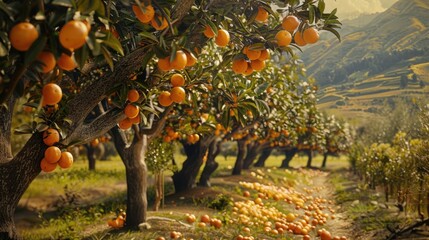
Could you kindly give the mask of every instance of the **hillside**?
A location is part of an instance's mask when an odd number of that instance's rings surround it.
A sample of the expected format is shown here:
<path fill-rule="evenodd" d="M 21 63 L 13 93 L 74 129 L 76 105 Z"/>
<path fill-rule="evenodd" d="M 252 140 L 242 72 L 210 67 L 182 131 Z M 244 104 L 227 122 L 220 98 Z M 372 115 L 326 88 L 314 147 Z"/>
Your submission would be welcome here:
<path fill-rule="evenodd" d="M 321 42 L 317 45 L 305 49 L 302 57 L 307 66 L 307 71 L 311 77 L 314 77 L 321 88 L 320 107 L 336 112 L 340 109 L 346 111 L 345 115 L 352 116 L 351 112 L 361 115 L 364 111 L 366 116 L 377 112 L 377 106 L 382 103 L 383 99 L 401 96 L 418 98 L 429 91 L 426 86 L 429 82 L 429 2 L 425 0 L 400 0 L 384 12 L 377 15 L 367 23 L 358 19 L 353 22 L 344 21 L 344 28 L 341 33 L 343 38 L 340 43 L 335 39 L 329 39 Z"/>

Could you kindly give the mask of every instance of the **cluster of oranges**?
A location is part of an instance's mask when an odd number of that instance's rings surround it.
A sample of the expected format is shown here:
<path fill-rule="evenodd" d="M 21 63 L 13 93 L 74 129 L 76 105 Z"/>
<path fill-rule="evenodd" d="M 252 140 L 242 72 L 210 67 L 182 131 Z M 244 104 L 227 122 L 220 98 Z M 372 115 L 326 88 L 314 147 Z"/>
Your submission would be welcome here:
<path fill-rule="evenodd" d="M 134 5 L 133 4 L 132 9 L 138 20 L 144 24 L 149 24 L 158 31 L 163 30 L 168 27 L 168 22 L 167 20 L 164 16 L 156 14 L 155 11 L 154 7 L 150 4 L 144 5 L 146 4 L 141 4 L 143 5 Z"/>
<path fill-rule="evenodd" d="M 47 172 L 51 172 L 55 170 L 58 164 L 61 168 L 65 169 L 70 168 L 73 163 L 73 155 L 69 152 L 66 151 L 61 153 L 61 149 L 53 145 L 59 142 L 60 138 L 60 135 L 57 129 L 50 128 L 43 132 L 43 143 L 50 147 L 45 150 L 44 157 L 40 164 L 42 171 Z"/>
<path fill-rule="evenodd" d="M 308 44 L 312 44 L 316 43 L 319 39 L 319 35 L 318 30 L 314 27 L 308 27 L 301 31 L 298 30 L 301 23 L 297 17 L 293 15 L 289 15 L 284 17 L 282 21 L 282 26 L 284 30 L 279 31 L 276 36 L 277 41 L 279 46 L 286 46 L 290 44 L 292 40 L 292 34 L 294 34 L 293 39 L 295 43 L 299 46 L 304 46 Z"/>
<path fill-rule="evenodd" d="M 170 106 L 173 102 L 177 103 L 181 103 L 185 100 L 186 96 L 186 93 L 184 88 L 183 87 L 185 83 L 185 79 L 183 75 L 178 73 L 176 73 L 171 76 L 170 80 L 172 87 L 173 88 L 169 91 L 162 91 L 158 97 L 158 101 L 160 105 L 165 107 Z"/>
<path fill-rule="evenodd" d="M 132 103 L 136 103 L 140 98 L 140 95 L 138 91 L 134 89 L 132 89 L 128 91 L 127 98 L 127 102 L 128 102 L 125 108 L 124 107 L 124 112 L 127 117 L 123 120 L 119 122 L 119 127 L 122 129 L 129 129 L 132 125 L 133 124 L 139 124 L 141 120 L 140 113 L 140 108 L 136 105 Z"/>
<path fill-rule="evenodd" d="M 126 213 L 124 212 L 120 212 L 117 217 L 112 219 L 108 220 L 108 226 L 112 227 L 110 228 L 118 229 L 124 227 L 126 219 Z"/>
<path fill-rule="evenodd" d="M 230 39 L 230 35 L 228 31 L 224 29 L 218 29 L 217 34 L 216 34 L 210 26 L 206 25 L 204 30 L 203 33 L 207 38 L 214 38 L 215 42 L 216 45 L 220 47 L 226 47 L 229 43 Z"/>
<path fill-rule="evenodd" d="M 245 46 L 242 52 L 246 55 L 246 58 L 242 57 L 236 59 L 232 61 L 232 69 L 235 73 L 240 74 L 242 74 L 246 76 L 252 74 L 254 70 L 255 71 L 260 71 L 264 69 L 265 67 L 265 60 L 269 59 L 270 58 L 270 54 L 268 50 L 267 49 L 259 50 L 255 50 L 248 46 Z"/>
<path fill-rule="evenodd" d="M 59 41 L 62 47 L 63 47 L 72 53 L 76 50 L 82 47 L 85 43 L 90 30 L 90 25 L 86 22 L 78 20 L 71 20 L 62 27 L 59 32 Z M 34 25 L 28 22 L 21 22 L 12 27 L 9 33 L 9 39 L 12 46 L 19 51 L 28 51 L 32 45 L 39 37 L 39 33 Z M 72 54 L 63 52 L 57 60 L 52 52 L 44 50 L 37 55 L 37 60 L 43 64 L 42 71 L 43 73 L 47 73 L 53 70 L 57 64 L 61 70 L 71 71 L 77 67 L 77 66 Z"/>
<path fill-rule="evenodd" d="M 167 143 L 180 138 L 180 136 L 179 132 L 174 131 L 172 127 L 170 126 L 166 126 L 165 129 L 166 135 L 164 135 L 163 140 L 164 142 L 168 142 Z"/>

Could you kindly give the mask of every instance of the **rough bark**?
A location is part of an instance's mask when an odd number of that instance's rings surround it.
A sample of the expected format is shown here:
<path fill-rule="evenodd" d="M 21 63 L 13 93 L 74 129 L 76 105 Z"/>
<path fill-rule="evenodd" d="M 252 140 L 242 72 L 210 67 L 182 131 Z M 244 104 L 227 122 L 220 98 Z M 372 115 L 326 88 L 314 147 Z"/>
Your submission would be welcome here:
<path fill-rule="evenodd" d="M 11 145 L 11 124 L 13 111 L 16 100 L 16 98 L 14 97 L 10 97 L 7 102 L 6 105 L 7 107 L 0 105 L 0 163 L 4 163 L 10 161 L 13 157 Z"/>
<path fill-rule="evenodd" d="M 214 171 L 218 168 L 219 164 L 215 160 L 221 151 L 221 145 L 222 141 L 218 140 L 213 140 L 210 144 L 208 152 L 207 160 L 205 164 L 205 166 L 199 180 L 198 185 L 198 186 L 209 187 L 211 186 L 210 182 L 210 178 Z"/>
<path fill-rule="evenodd" d="M 91 171 L 95 171 L 96 162 L 95 153 L 95 148 L 87 144 L 87 148 L 86 146 L 87 151 L 88 167 L 89 170 Z"/>
<path fill-rule="evenodd" d="M 311 168 L 312 166 L 313 152 L 310 148 L 310 150 L 306 150 L 305 153 L 307 154 L 308 158 L 308 160 L 306 166 L 307 168 Z"/>
<path fill-rule="evenodd" d="M 29 139 L 21 151 L 9 162 L 0 164 L 0 234 L 0 239 L 17 239 L 18 237 L 16 231 L 13 216 L 14 218 L 14 213 L 20 199 L 27 188 L 40 172 L 40 162 L 43 157 L 46 147 L 43 143 L 41 133 L 36 133 Z"/>
<path fill-rule="evenodd" d="M 241 170 L 242 172 L 244 157 L 245 159 L 247 152 L 246 141 L 245 139 L 241 139 L 237 141 L 238 152 L 236 160 L 232 173 L 232 175 L 241 175 Z"/>
<path fill-rule="evenodd" d="M 273 148 L 269 147 L 268 148 L 264 148 L 261 153 L 259 157 L 257 162 L 253 165 L 256 167 L 264 167 L 265 163 L 265 162 L 271 154 L 273 150 Z"/>
<path fill-rule="evenodd" d="M 243 169 L 249 169 L 257 157 L 258 154 L 260 150 L 260 144 L 256 143 L 258 142 L 254 142 L 247 145 L 247 153 L 245 158 L 243 162 Z"/>
<path fill-rule="evenodd" d="M 325 168 L 326 166 L 327 160 L 329 153 L 327 150 L 326 153 L 325 151 L 323 155 L 323 159 L 322 163 L 321 168 Z"/>
<path fill-rule="evenodd" d="M 174 173 L 172 178 L 176 193 L 185 191 L 191 189 L 194 185 L 196 178 L 201 167 L 203 163 L 203 158 L 208 148 L 210 142 L 211 142 L 209 138 L 214 139 L 211 137 L 203 137 L 201 140 L 194 144 L 190 144 L 186 143 L 183 144 L 185 152 L 187 157 L 183 164 L 182 169 L 179 171 Z"/>
<path fill-rule="evenodd" d="M 284 151 L 285 155 L 285 159 L 282 162 L 280 168 L 289 168 L 290 166 L 289 167 L 290 162 L 296 154 L 298 150 L 297 148 L 290 148 L 292 149 L 287 149 Z"/>

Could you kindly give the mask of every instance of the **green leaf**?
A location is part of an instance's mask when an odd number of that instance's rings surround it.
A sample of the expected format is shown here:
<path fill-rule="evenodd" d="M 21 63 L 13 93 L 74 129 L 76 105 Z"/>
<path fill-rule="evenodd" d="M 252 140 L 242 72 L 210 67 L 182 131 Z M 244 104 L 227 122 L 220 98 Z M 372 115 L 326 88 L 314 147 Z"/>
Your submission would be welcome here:
<path fill-rule="evenodd" d="M 83 68 L 83 67 L 86 63 L 89 56 L 89 50 L 86 44 L 84 46 L 79 49 L 75 52 L 75 58 L 76 62 L 79 67 L 79 68 Z"/>
<path fill-rule="evenodd" d="M 72 2 L 71 0 L 53 0 L 51 4 L 54 5 L 66 7 L 70 8 L 73 7 Z"/>
<path fill-rule="evenodd" d="M 10 18 L 12 18 L 14 14 L 12 12 L 10 8 L 7 4 L 2 1 L 0 1 L 0 10 L 1 10 L 6 13 L 9 17 Z"/>
<path fill-rule="evenodd" d="M 339 33 L 335 29 L 328 27 L 324 27 L 321 29 L 328 31 L 332 33 L 337 37 L 339 41 L 341 41 L 341 37 Z"/>
<path fill-rule="evenodd" d="M 78 10 L 84 14 L 88 14 L 92 12 L 92 11 L 96 11 L 100 6 L 100 4 L 104 4 L 100 1 L 102 0 L 81 0 L 79 1 L 78 2 Z"/>
<path fill-rule="evenodd" d="M 107 39 L 102 41 L 104 42 L 103 43 L 111 48 L 121 55 L 124 56 L 124 52 L 120 42 L 114 35 L 109 32 L 108 34 L 107 32 Z"/>
<path fill-rule="evenodd" d="M 141 32 L 137 35 L 143 36 L 141 37 L 146 38 L 152 40 L 154 42 L 159 43 L 159 42 L 156 36 L 149 32 L 143 32 L 145 31 Z"/>
<path fill-rule="evenodd" d="M 312 5 L 310 5 L 309 8 L 309 22 L 310 24 L 314 22 L 315 18 L 315 7 Z"/>
<path fill-rule="evenodd" d="M 42 52 L 42 51 L 46 45 L 47 41 L 47 36 L 43 35 L 42 35 L 33 43 L 31 47 L 25 54 L 24 64 L 27 65 L 35 61 L 39 53 Z"/>
<path fill-rule="evenodd" d="M 324 0 L 319 0 L 318 7 L 319 10 L 322 14 L 324 12 L 325 8 L 325 4 Z"/>
<path fill-rule="evenodd" d="M 22 125 L 14 130 L 14 134 L 20 135 L 23 134 L 29 134 L 33 133 L 33 128 L 29 124 L 26 124 Z"/>
<path fill-rule="evenodd" d="M 108 64 L 111 70 L 113 71 L 114 66 L 113 61 L 113 59 L 110 52 L 103 46 L 102 45 L 101 51 L 104 57 L 104 58 Z"/>
<path fill-rule="evenodd" d="M 264 83 L 256 87 L 254 91 L 257 96 L 258 96 L 265 92 L 269 86 L 269 83 L 268 82 L 264 82 Z"/>
<path fill-rule="evenodd" d="M 43 123 L 38 123 L 36 127 L 37 132 L 42 132 L 48 129 L 49 127 L 47 124 Z"/>

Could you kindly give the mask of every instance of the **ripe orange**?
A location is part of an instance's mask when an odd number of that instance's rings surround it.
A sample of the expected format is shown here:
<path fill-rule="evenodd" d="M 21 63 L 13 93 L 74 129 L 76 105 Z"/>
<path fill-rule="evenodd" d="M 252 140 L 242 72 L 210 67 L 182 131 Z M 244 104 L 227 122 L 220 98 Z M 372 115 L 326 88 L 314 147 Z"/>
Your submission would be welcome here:
<path fill-rule="evenodd" d="M 296 16 L 290 15 L 283 18 L 282 25 L 283 29 L 284 29 L 292 33 L 297 29 L 300 23 L 299 19 Z"/>
<path fill-rule="evenodd" d="M 265 68 L 265 62 L 257 59 L 252 61 L 251 60 L 251 65 L 252 69 L 256 71 L 260 71 Z"/>
<path fill-rule="evenodd" d="M 57 163 L 61 156 L 61 151 L 58 147 L 54 146 L 49 146 L 45 151 L 44 155 L 44 159 L 49 163 Z"/>
<path fill-rule="evenodd" d="M 312 27 L 305 29 L 303 33 L 303 39 L 306 43 L 311 44 L 312 44 L 316 43 L 319 39 L 319 35 L 318 30 Z"/>
<path fill-rule="evenodd" d="M 56 64 L 55 56 L 50 52 L 46 51 L 42 51 L 44 52 L 39 53 L 38 57 L 37 55 L 37 60 L 41 62 L 43 64 L 43 68 L 42 69 L 43 73 L 47 73 L 53 70 Z"/>
<path fill-rule="evenodd" d="M 163 93 L 162 91 L 158 97 L 158 101 L 160 104 L 160 105 L 165 107 L 170 106 L 173 102 L 173 100 L 171 98 L 171 93 L 167 91 L 163 91 Z"/>
<path fill-rule="evenodd" d="M 67 71 L 70 71 L 76 68 L 77 66 L 77 65 L 73 57 L 66 54 L 62 53 L 60 57 L 57 62 L 57 64 L 59 67 L 60 68 Z"/>
<path fill-rule="evenodd" d="M 276 35 L 275 37 L 277 41 L 278 46 L 287 46 L 291 43 L 292 39 L 292 37 L 290 33 L 288 31 L 284 30 L 280 30 Z"/>
<path fill-rule="evenodd" d="M 218 46 L 223 47 L 227 46 L 230 40 L 230 37 L 229 32 L 223 29 L 219 29 L 218 32 L 218 34 L 215 39 L 215 42 Z"/>
<path fill-rule="evenodd" d="M 43 87 L 42 92 L 43 98 L 43 102 L 48 105 L 53 105 L 61 101 L 62 97 L 62 92 L 61 87 L 54 83 L 48 83 Z"/>
<path fill-rule="evenodd" d="M 129 118 L 133 118 L 137 117 L 137 116 L 139 113 L 139 107 L 131 104 L 129 104 L 125 107 L 124 111 L 125 115 Z"/>
<path fill-rule="evenodd" d="M 207 38 L 213 38 L 215 35 L 214 31 L 213 31 L 209 25 L 207 25 L 206 24 L 205 29 L 203 33 Z"/>
<path fill-rule="evenodd" d="M 73 163 L 73 155 L 69 152 L 63 152 L 62 151 L 60 161 L 59 159 L 58 164 L 61 168 L 65 169 L 69 168 Z"/>
<path fill-rule="evenodd" d="M 149 23 L 154 17 L 155 13 L 154 9 L 151 5 L 138 7 L 140 6 L 137 5 L 133 5 L 132 8 L 133 11 L 136 16 L 140 22 L 145 23 Z M 141 10 L 141 8 L 142 8 L 144 11 Z"/>
<path fill-rule="evenodd" d="M 259 58 L 258 59 L 262 61 L 267 60 L 269 57 L 270 59 L 270 54 L 268 50 L 266 49 L 262 50 L 261 49 L 261 53 Z"/>
<path fill-rule="evenodd" d="M 131 103 L 136 102 L 138 101 L 140 96 L 138 91 L 134 89 L 132 89 L 128 91 L 127 98 Z"/>
<path fill-rule="evenodd" d="M 253 71 L 253 68 L 252 68 L 250 63 L 249 62 L 246 70 L 243 74 L 246 76 L 247 76 L 253 73 L 254 69 Z"/>
<path fill-rule="evenodd" d="M 185 52 L 181 51 L 183 50 L 178 50 L 177 52 L 176 50 L 175 58 L 170 62 L 170 66 L 172 69 L 179 70 L 183 70 L 186 66 L 187 62 L 187 58 Z"/>
<path fill-rule="evenodd" d="M 36 40 L 38 38 L 39 34 L 37 30 L 33 24 L 26 22 L 21 22 L 12 27 L 11 31 L 9 33 L 9 39 L 12 46 L 16 49 L 20 51 L 27 51 Z"/>
<path fill-rule="evenodd" d="M 158 31 L 163 30 L 168 27 L 168 23 L 167 19 L 160 15 L 156 15 L 151 21 L 151 25 Z M 160 25 L 158 22 L 158 20 L 161 23 Z"/>
<path fill-rule="evenodd" d="M 261 51 L 259 50 L 253 50 L 247 49 L 246 54 L 250 61 L 251 60 L 255 60 L 259 58 L 261 54 Z"/>
<path fill-rule="evenodd" d="M 133 124 L 139 124 L 141 120 L 140 114 L 138 115 L 137 116 L 137 117 L 130 119 L 128 120 Z"/>
<path fill-rule="evenodd" d="M 51 172 L 55 170 L 57 165 L 57 163 L 51 163 L 47 162 L 45 158 L 44 157 L 41 161 L 40 166 L 42 170 L 42 171 L 47 172 Z"/>
<path fill-rule="evenodd" d="M 294 42 L 299 46 L 304 46 L 308 44 L 304 41 L 303 37 L 303 33 L 298 31 L 298 32 L 295 33 L 294 38 Z"/>
<path fill-rule="evenodd" d="M 72 51 L 78 49 L 84 45 L 89 32 L 87 27 L 86 26 L 82 21 L 72 20 L 68 22 L 61 28 L 61 29 L 59 33 L 59 40 L 61 44 L 64 48 L 70 49 Z"/>
<path fill-rule="evenodd" d="M 269 15 L 269 13 L 262 7 L 258 7 L 258 11 L 256 16 L 255 19 L 256 21 L 260 22 L 264 22 L 268 19 Z"/>
<path fill-rule="evenodd" d="M 180 87 L 184 85 L 185 84 L 185 80 L 182 74 L 176 73 L 171 76 L 170 81 L 173 87 Z"/>
<path fill-rule="evenodd" d="M 51 128 L 50 128 L 45 131 L 44 130 L 43 137 L 43 141 L 47 146 L 51 146 L 59 142 L 60 138 L 60 136 L 58 130 Z"/>
<path fill-rule="evenodd" d="M 197 62 L 197 59 L 194 54 L 189 52 L 185 52 L 187 59 L 187 63 L 186 65 L 187 67 L 192 66 Z"/>
<path fill-rule="evenodd" d="M 172 69 L 170 63 L 170 57 L 165 57 L 167 58 L 161 58 L 159 59 L 157 64 L 159 69 L 163 71 L 168 71 Z"/>
<path fill-rule="evenodd" d="M 200 221 L 204 223 L 210 223 L 210 218 L 206 213 L 204 216 L 203 214 L 200 218 Z"/>
<path fill-rule="evenodd" d="M 132 123 L 129 118 L 127 118 L 119 122 L 119 128 L 124 130 L 129 129 L 132 125 Z"/>
<path fill-rule="evenodd" d="M 171 91 L 171 93 L 170 97 L 172 101 L 176 103 L 180 103 L 184 101 L 186 96 L 185 90 L 181 87 L 173 87 Z"/>
<path fill-rule="evenodd" d="M 100 141 L 96 138 L 94 139 L 90 142 L 90 144 L 92 147 L 96 147 L 99 143 Z"/>
<path fill-rule="evenodd" d="M 232 70 L 237 74 L 244 74 L 248 67 L 248 64 L 246 60 L 244 59 L 237 59 L 232 62 Z"/>
<path fill-rule="evenodd" d="M 198 142 L 200 140 L 200 136 L 197 134 L 193 134 L 193 139 L 194 143 Z"/>

